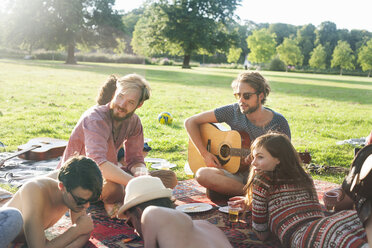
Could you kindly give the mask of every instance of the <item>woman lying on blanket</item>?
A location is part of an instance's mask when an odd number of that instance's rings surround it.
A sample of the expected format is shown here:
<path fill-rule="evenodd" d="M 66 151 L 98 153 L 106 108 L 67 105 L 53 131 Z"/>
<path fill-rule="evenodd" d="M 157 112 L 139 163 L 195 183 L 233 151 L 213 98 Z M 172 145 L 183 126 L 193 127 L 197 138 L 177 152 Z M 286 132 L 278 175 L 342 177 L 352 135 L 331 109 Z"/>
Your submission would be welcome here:
<path fill-rule="evenodd" d="M 273 234 L 278 237 L 284 247 L 368 247 L 364 228 L 355 210 L 341 211 L 331 216 L 325 217 L 318 199 L 312 179 L 304 170 L 301 165 L 299 156 L 287 136 L 276 133 L 269 133 L 256 139 L 251 147 L 253 159 L 249 178 L 246 187 L 245 205 L 252 208 L 252 228 L 260 240 L 267 240 Z M 237 196 L 231 200 L 240 200 Z"/>

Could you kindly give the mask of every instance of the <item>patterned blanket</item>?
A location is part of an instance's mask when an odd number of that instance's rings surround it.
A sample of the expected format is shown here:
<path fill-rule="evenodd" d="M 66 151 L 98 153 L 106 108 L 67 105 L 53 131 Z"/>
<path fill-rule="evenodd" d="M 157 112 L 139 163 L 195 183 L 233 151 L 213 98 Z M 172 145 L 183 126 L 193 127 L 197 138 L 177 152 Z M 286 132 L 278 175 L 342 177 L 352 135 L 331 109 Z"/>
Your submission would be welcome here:
<path fill-rule="evenodd" d="M 228 238 L 234 248 L 281 247 L 279 242 L 275 237 L 267 242 L 263 242 L 258 239 L 250 228 L 251 216 L 248 212 L 245 218 L 240 217 L 239 223 L 232 223 L 228 221 L 228 215 L 218 210 L 218 206 L 207 198 L 205 194 L 205 189 L 198 184 L 195 180 L 191 179 L 192 180 L 180 181 L 173 192 L 176 199 L 176 205 L 199 202 L 212 204 L 213 208 L 207 212 L 195 213 L 189 215 L 194 219 L 202 219 L 206 220 L 220 228 Z M 143 247 L 143 242 L 133 231 L 133 229 L 126 225 L 124 220 L 115 219 L 111 219 L 106 216 L 102 202 L 91 206 L 89 209 L 95 224 L 95 228 L 89 241 L 85 247 L 90 248 L 95 247 L 104 248 L 108 247 L 113 248 L 125 247 L 130 248 L 139 247 Z M 69 218 L 64 216 L 56 225 L 46 231 L 46 235 L 50 239 L 64 232 L 70 224 Z M 319 197 L 322 201 L 323 192 L 336 187 L 339 185 L 322 181 L 315 180 L 315 183 Z"/>
<path fill-rule="evenodd" d="M 268 242 L 260 242 L 250 228 L 251 218 L 249 213 L 237 223 L 232 223 L 228 221 L 228 215 L 218 210 L 219 206 L 207 198 L 205 194 L 205 189 L 197 183 L 194 179 L 183 181 L 179 181 L 178 185 L 174 188 L 173 194 L 176 199 L 176 205 L 199 202 L 211 204 L 213 207 L 210 211 L 189 214 L 194 219 L 202 219 L 206 220 L 220 228 L 228 238 L 234 248 L 247 247 L 251 248 L 260 247 L 280 247 L 280 243 L 277 239 L 273 238 Z M 95 228 L 89 241 L 84 247 L 90 248 L 95 247 L 104 248 L 108 247 L 113 248 L 125 247 L 130 248 L 143 247 L 143 241 L 134 233 L 133 229 L 126 225 L 124 220 L 114 219 L 108 218 L 101 202 L 90 206 L 88 210 L 91 214 L 94 222 Z M 29 178 L 45 174 L 54 169 L 58 162 L 58 159 L 35 162 L 21 160 L 16 157 L 11 160 L 7 161 L 6 166 L 0 169 L 0 183 L 12 184 L 14 186 L 19 186 L 25 182 Z M 52 239 L 65 231 L 71 224 L 69 217 L 64 216 L 52 227 L 45 231 L 48 239 Z M 314 181 L 321 203 L 324 192 L 339 186 L 336 184 L 316 180 Z M 16 244 L 12 247 L 27 247 L 22 244 Z M 0 152 L 0 159 L 8 155 Z M 223 206 L 222 202 L 218 205 Z"/>

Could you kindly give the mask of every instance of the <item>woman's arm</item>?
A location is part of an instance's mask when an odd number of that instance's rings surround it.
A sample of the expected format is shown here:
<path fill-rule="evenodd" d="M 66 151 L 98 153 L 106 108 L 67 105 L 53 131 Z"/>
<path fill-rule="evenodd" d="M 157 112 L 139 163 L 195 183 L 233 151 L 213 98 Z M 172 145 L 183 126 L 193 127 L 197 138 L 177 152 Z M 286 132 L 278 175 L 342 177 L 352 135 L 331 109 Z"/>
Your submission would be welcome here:
<path fill-rule="evenodd" d="M 267 240 L 270 234 L 269 225 L 268 197 L 269 193 L 268 188 L 270 187 L 266 184 L 262 184 L 262 180 L 257 180 L 257 175 L 253 182 L 252 195 L 253 199 L 252 200 L 252 229 L 260 240 L 263 241 Z"/>

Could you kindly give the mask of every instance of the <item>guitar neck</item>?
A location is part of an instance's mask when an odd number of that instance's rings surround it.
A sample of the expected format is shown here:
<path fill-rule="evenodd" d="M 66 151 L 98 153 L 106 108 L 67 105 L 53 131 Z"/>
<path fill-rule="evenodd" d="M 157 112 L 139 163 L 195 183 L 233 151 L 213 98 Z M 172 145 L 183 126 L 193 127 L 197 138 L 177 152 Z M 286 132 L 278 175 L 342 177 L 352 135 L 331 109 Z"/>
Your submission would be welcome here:
<path fill-rule="evenodd" d="M 4 159 L 0 160 L 0 169 L 3 166 L 6 161 L 12 158 L 20 155 L 30 151 L 38 148 L 42 146 L 39 145 L 35 145 L 27 149 L 19 151 L 20 152 L 17 152 L 14 154 Z"/>
<path fill-rule="evenodd" d="M 235 148 L 230 148 L 230 155 L 233 156 L 243 157 L 247 157 L 250 153 L 250 149 L 246 149 L 242 148 L 241 149 Z"/>

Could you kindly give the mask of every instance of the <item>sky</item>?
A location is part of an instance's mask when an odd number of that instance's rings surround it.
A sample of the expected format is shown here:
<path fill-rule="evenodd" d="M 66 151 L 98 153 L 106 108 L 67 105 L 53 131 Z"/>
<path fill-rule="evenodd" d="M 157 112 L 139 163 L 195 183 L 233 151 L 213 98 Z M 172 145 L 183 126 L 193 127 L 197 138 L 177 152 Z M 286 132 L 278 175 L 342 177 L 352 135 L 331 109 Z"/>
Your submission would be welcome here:
<path fill-rule="evenodd" d="M 241 6 L 237 8 L 236 13 L 242 20 L 250 20 L 259 23 L 282 23 L 296 25 L 296 26 L 308 24 L 312 24 L 316 27 L 324 21 L 330 21 L 336 24 L 337 29 L 365 29 L 372 32 L 372 0 L 309 0 L 311 1 L 295 0 L 242 0 Z M 133 9 L 139 7 L 145 0 L 116 0 L 116 9 L 128 12 Z"/>

